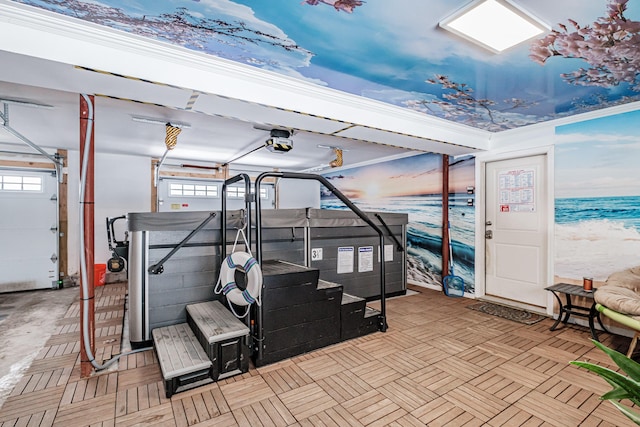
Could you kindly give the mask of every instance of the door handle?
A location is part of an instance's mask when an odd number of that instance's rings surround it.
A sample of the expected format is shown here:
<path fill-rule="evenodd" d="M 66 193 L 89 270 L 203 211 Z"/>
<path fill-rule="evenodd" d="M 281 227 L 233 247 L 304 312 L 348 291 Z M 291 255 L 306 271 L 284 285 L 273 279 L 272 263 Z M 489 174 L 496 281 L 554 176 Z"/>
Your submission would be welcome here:
<path fill-rule="evenodd" d="M 487 239 L 491 239 L 493 238 L 493 234 L 492 230 L 486 230 L 485 233 L 485 238 Z"/>

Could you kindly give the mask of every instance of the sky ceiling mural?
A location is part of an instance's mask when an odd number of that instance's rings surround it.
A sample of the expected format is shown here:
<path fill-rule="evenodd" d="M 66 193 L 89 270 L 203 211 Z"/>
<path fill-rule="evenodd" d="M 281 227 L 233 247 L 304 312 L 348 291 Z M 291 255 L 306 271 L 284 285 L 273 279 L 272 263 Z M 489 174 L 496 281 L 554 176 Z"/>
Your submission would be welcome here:
<path fill-rule="evenodd" d="M 565 0 L 561 2 L 545 0 L 515 1 L 553 27 L 550 33 L 497 55 L 487 52 L 438 28 L 438 22 L 469 2 L 461 0 L 367 0 L 182 0 L 133 1 L 115 0 L 89 1 L 22 0 L 18 2 L 228 59 L 350 93 L 491 131 L 500 131 L 601 108 L 640 100 L 640 3 L 621 0 Z"/>

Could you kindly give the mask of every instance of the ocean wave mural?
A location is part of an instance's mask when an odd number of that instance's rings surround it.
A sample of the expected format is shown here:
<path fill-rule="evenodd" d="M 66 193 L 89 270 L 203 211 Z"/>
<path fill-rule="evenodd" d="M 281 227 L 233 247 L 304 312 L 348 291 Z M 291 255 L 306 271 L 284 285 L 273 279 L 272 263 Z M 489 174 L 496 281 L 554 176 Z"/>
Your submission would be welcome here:
<path fill-rule="evenodd" d="M 555 274 L 558 281 L 563 279 L 580 280 L 586 276 L 599 281 L 605 280 L 613 272 L 640 265 L 640 175 L 637 164 L 640 157 L 640 129 L 635 125 L 640 119 L 640 110 L 577 123 L 556 128 L 555 175 Z"/>
<path fill-rule="evenodd" d="M 434 154 L 423 154 L 325 174 L 331 183 L 350 198 L 361 209 L 365 211 L 408 213 L 409 222 L 407 229 L 407 279 L 413 283 L 440 286 L 442 279 L 442 156 Z M 449 212 L 455 273 L 464 279 L 466 292 L 473 293 L 475 289 L 474 248 L 475 207 L 468 205 L 468 200 L 474 196 L 467 194 L 467 187 L 474 186 L 475 157 L 467 157 L 450 161 L 450 179 Z M 326 190 L 321 196 L 321 208 L 326 209 L 345 209 L 345 205 Z"/>

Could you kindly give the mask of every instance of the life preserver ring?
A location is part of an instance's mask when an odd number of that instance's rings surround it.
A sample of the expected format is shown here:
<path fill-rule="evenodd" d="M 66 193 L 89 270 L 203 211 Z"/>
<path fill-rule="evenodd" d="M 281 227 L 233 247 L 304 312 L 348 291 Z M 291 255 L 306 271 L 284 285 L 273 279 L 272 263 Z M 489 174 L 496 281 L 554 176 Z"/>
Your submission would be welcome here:
<path fill-rule="evenodd" d="M 221 290 L 230 302 L 239 306 L 248 306 L 259 300 L 263 279 L 262 273 L 259 264 L 249 253 L 243 252 L 235 252 L 226 257 L 221 266 L 219 285 L 222 286 Z M 240 290 L 235 282 L 235 270 L 241 266 L 247 276 L 247 285 L 245 290 Z"/>

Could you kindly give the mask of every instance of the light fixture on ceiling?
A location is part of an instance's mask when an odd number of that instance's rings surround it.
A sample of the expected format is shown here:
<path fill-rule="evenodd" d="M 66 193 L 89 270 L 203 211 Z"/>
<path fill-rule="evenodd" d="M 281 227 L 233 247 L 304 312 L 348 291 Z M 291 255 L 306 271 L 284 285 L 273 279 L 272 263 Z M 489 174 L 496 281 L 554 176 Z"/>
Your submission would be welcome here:
<path fill-rule="evenodd" d="M 165 125 L 169 124 L 174 127 L 185 129 L 192 127 L 190 124 L 182 122 L 177 122 L 169 120 L 158 119 L 145 117 L 132 116 L 132 121 L 143 123 Z"/>
<path fill-rule="evenodd" d="M 34 102 L 15 99 L 0 98 L 0 103 L 10 105 L 14 105 L 34 108 L 49 109 L 53 109 L 55 106 L 44 104 Z"/>
<path fill-rule="evenodd" d="M 221 165 L 225 167 L 234 162 L 265 147 L 270 152 L 279 154 L 283 154 L 293 149 L 293 140 L 289 138 L 293 135 L 293 131 L 281 129 L 271 129 L 270 132 L 269 137 L 263 144 L 235 157 Z M 269 129 L 264 129 L 254 126 L 254 128 L 261 130 L 267 130 Z"/>
<path fill-rule="evenodd" d="M 495 53 L 500 53 L 527 40 L 540 35 L 550 30 L 549 26 L 510 0 L 475 0 L 468 4 L 440 22 L 439 26 L 487 49 Z"/>

